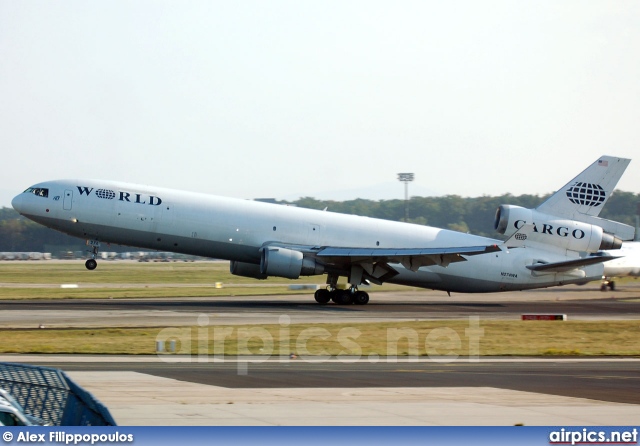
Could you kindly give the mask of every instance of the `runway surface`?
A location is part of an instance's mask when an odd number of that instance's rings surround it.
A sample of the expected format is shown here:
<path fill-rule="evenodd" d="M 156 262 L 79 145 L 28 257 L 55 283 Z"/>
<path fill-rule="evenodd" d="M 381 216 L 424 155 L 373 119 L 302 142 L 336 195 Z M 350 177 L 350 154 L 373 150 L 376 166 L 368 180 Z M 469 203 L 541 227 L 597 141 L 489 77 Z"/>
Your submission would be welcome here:
<path fill-rule="evenodd" d="M 292 323 L 399 321 L 408 320 L 463 319 L 473 315 L 485 319 L 515 320 L 525 313 L 553 313 L 566 314 L 570 320 L 600 319 L 605 320 L 640 320 L 640 283 L 633 281 L 614 292 L 602 292 L 593 285 L 573 286 L 518 292 L 473 295 L 455 294 L 449 297 L 446 293 L 426 290 L 417 291 L 372 293 L 371 302 L 365 306 L 318 305 L 310 295 L 218 297 L 169 299 L 159 299 L 93 300 L 74 299 L 54 300 L 0 300 L 0 327 L 27 328 L 42 325 L 50 327 L 171 326 L 197 325 L 197 317 L 205 313 L 216 324 L 277 324 L 280 316 L 287 315 Z"/>
<path fill-rule="evenodd" d="M 130 363 L 125 356 L 110 360 L 102 358 L 93 363 L 89 357 L 84 362 L 50 361 L 40 361 L 32 355 L 30 363 L 58 368 L 68 371 L 108 371 L 113 372 L 130 371 L 195 383 L 230 388 L 313 388 L 334 387 L 338 388 L 421 387 L 490 387 L 640 405 L 640 393 L 633 390 L 640 388 L 640 360 L 607 359 L 557 360 L 550 359 L 538 360 L 527 359 L 491 358 L 475 362 L 464 359 L 443 363 L 426 360 L 413 362 L 401 359 L 391 362 L 379 361 L 374 364 L 365 359 L 358 361 L 346 359 L 315 362 L 300 360 L 288 361 L 255 359 L 256 362 L 229 360 L 224 362 L 194 363 L 197 358 L 190 362 L 166 362 L 158 360 Z"/>
<path fill-rule="evenodd" d="M 477 425 L 540 424 L 635 424 L 640 416 L 640 359 L 483 358 L 477 363 L 464 358 L 444 363 L 431 360 L 386 362 L 384 358 L 376 360 L 310 362 L 302 360 L 248 358 L 199 363 L 197 358 L 158 357 L 34 355 L 1 355 L 0 361 L 48 365 L 64 370 L 104 402 L 122 424 L 162 425 L 183 424 L 224 424 L 388 425 L 469 424 Z M 630 282 L 614 292 L 600 292 L 593 284 L 514 293 L 479 295 L 452 295 L 431 291 L 373 293 L 369 306 L 317 305 L 310 295 L 116 300 L 41 300 L 0 302 L 0 328 L 56 327 L 167 326 L 196 325 L 200 315 L 207 315 L 215 325 L 276 323 L 283 314 L 293 322 L 350 322 L 455 319 L 478 316 L 482 319 L 518 320 L 523 313 L 563 313 L 570 319 L 640 320 L 640 283 Z"/>

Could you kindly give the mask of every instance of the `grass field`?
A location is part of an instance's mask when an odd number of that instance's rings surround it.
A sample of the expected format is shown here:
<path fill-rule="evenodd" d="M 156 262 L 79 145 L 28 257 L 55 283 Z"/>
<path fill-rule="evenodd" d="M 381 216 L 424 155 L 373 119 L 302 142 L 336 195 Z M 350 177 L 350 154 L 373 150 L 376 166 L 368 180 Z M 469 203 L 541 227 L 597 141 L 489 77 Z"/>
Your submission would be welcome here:
<path fill-rule="evenodd" d="M 82 261 L 0 262 L 0 299 L 71 299 L 94 298 L 137 298 L 152 297 L 156 298 L 189 297 L 291 294 L 309 293 L 309 290 L 295 291 L 287 287 L 292 284 L 325 284 L 325 276 L 304 277 L 297 280 L 274 278 L 260 280 L 232 275 L 229 271 L 229 262 L 181 262 L 143 263 L 128 261 L 101 261 L 95 271 L 86 270 Z M 386 285 L 371 287 L 370 292 L 408 289 L 406 286 Z M 64 284 L 77 284 L 79 288 L 59 288 Z M 215 286 L 218 281 L 224 287 L 220 290 Z"/>
<path fill-rule="evenodd" d="M 163 340 L 167 346 L 172 338 L 176 341 L 176 353 L 195 355 L 297 354 L 302 355 L 409 355 L 537 355 L 640 356 L 640 321 L 570 321 L 566 322 L 528 321 L 481 321 L 478 327 L 470 327 L 468 321 L 425 321 L 415 322 L 338 324 L 308 324 L 283 327 L 276 325 L 217 327 L 65 329 L 20 330 L 2 329 L 0 335 L 3 341 L 0 347 L 0 353 L 64 353 L 87 354 L 155 354 L 156 340 Z"/>
<path fill-rule="evenodd" d="M 216 282 L 225 282 L 237 284 L 245 284 L 269 282 L 236 276 L 229 273 L 229 262 L 156 262 L 114 261 L 98 261 L 98 268 L 93 271 L 86 271 L 83 260 L 70 261 L 4 262 L 0 263 L 0 283 L 21 283 L 56 284 L 77 283 L 108 284 L 119 283 L 142 284 L 195 284 L 212 285 Z M 321 280 L 319 275 L 316 279 Z M 283 279 L 278 280 L 281 284 Z"/>

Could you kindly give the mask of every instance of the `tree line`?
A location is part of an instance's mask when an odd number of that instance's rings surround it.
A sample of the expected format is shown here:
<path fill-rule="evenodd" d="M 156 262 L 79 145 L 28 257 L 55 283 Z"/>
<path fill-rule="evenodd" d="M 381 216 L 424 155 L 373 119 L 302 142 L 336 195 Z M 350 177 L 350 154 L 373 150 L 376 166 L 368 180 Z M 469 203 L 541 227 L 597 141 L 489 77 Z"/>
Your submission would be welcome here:
<path fill-rule="evenodd" d="M 500 238 L 494 229 L 495 212 L 500 204 L 510 204 L 533 209 L 549 196 L 529 195 L 521 195 L 517 196 L 506 194 L 500 196 L 462 197 L 455 195 L 436 197 L 411 197 L 408 202 L 409 222 L 422 225 L 426 225 L 489 237 Z M 76 251 L 85 249 L 84 241 L 44 227 L 21 216 L 11 208 L 2 207 L 0 211 L 0 251 L 24 252 L 29 251 L 47 252 Z M 365 216 L 396 221 L 403 221 L 405 214 L 405 203 L 403 199 L 389 200 L 378 200 L 359 199 L 344 201 L 330 201 L 320 200 L 310 197 L 304 197 L 294 201 L 279 201 L 275 203 L 314 209 Z M 599 216 L 634 226 L 640 199 L 640 194 L 615 190 Z M 120 251 L 130 249 L 113 245 L 109 251 Z"/>

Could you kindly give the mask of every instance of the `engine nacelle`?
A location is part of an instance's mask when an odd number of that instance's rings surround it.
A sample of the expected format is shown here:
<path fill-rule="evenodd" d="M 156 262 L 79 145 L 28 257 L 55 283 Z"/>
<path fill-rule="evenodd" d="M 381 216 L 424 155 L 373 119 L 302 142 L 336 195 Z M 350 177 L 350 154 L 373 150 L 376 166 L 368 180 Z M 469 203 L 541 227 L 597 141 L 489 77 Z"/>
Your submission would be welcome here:
<path fill-rule="evenodd" d="M 265 275 L 283 277 L 291 279 L 296 279 L 301 276 L 320 275 L 324 273 L 324 266 L 316 261 L 314 258 L 305 257 L 301 252 L 284 248 L 276 247 L 266 247 L 262 249 L 260 268 L 260 273 Z"/>
<path fill-rule="evenodd" d="M 267 275 L 260 272 L 260 266 L 261 265 L 234 261 L 230 261 L 230 273 L 234 275 L 252 278 L 262 280 L 269 278 Z"/>
<path fill-rule="evenodd" d="M 604 232 L 601 227 L 573 220 L 567 220 L 538 212 L 534 210 L 511 205 L 500 205 L 496 213 L 494 227 L 498 233 L 510 236 L 526 224 L 533 224 L 533 233 L 530 242 L 549 244 L 565 249 L 574 251 L 595 252 L 605 249 L 618 249 L 622 246 L 622 242 L 619 238 Z"/>

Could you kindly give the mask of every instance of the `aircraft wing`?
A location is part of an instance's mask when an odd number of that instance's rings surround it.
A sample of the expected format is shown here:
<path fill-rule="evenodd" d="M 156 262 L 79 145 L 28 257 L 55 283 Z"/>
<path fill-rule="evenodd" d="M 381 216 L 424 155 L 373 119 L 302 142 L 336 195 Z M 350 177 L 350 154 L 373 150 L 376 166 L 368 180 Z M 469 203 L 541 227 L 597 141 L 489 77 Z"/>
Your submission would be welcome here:
<path fill-rule="evenodd" d="M 541 263 L 525 266 L 530 270 L 538 272 L 566 272 L 580 267 L 604 262 L 618 258 L 614 256 L 591 256 L 589 257 L 559 262 L 547 263 Z"/>
<path fill-rule="evenodd" d="M 357 271 L 357 277 L 377 284 L 381 284 L 398 274 L 397 270 L 389 264 L 400 264 L 408 270 L 417 271 L 420 267 L 436 265 L 446 267 L 451 263 L 466 261 L 465 256 L 476 255 L 502 251 L 498 245 L 438 248 L 361 248 L 349 247 L 317 246 L 313 247 L 301 245 L 284 245 L 277 243 L 272 243 L 266 246 L 280 247 L 305 253 L 314 257 L 325 265 L 327 269 L 340 270 L 349 277 Z"/>
<path fill-rule="evenodd" d="M 483 254 L 500 251 L 498 245 L 480 246 L 449 248 L 358 248 L 336 247 L 323 247 L 315 255 L 324 261 L 342 263 L 346 261 L 350 263 L 399 263 L 409 270 L 416 271 L 422 266 L 438 265 L 446 267 L 448 264 L 467 260 L 463 256 Z"/>

